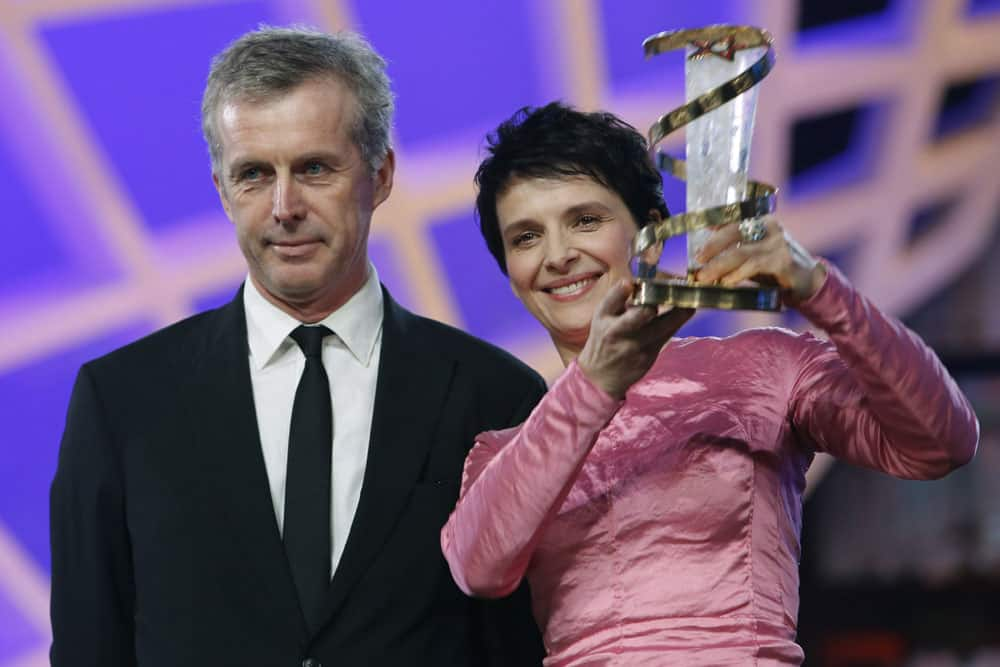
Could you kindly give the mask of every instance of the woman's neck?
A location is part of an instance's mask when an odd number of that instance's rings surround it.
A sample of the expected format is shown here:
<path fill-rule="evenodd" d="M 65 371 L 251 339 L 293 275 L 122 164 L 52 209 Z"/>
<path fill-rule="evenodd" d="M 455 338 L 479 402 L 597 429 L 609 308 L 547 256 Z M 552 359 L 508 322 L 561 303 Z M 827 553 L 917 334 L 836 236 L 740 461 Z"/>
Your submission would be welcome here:
<path fill-rule="evenodd" d="M 552 340 L 562 361 L 564 367 L 568 367 L 571 362 L 578 357 L 586 341 L 584 339 L 583 343 L 576 343 L 558 339 L 552 336 Z"/>

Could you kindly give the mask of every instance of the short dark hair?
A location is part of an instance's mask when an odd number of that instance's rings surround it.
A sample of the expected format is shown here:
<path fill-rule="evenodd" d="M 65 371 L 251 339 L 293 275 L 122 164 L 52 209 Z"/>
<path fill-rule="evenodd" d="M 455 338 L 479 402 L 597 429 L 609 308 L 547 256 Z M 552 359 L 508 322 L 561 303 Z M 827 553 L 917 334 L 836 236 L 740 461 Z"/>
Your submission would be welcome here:
<path fill-rule="evenodd" d="M 496 200 L 515 178 L 557 178 L 571 176 L 586 176 L 617 193 L 625 203 L 639 228 L 647 224 L 650 210 L 656 209 L 664 216 L 669 215 L 662 193 L 662 178 L 649 156 L 646 140 L 632 126 L 608 112 L 580 112 L 558 101 L 540 107 L 523 107 L 487 136 L 487 157 L 481 162 L 475 176 L 477 189 L 476 208 L 480 229 L 487 246 L 503 273 L 507 274 L 503 243 L 496 211 Z"/>

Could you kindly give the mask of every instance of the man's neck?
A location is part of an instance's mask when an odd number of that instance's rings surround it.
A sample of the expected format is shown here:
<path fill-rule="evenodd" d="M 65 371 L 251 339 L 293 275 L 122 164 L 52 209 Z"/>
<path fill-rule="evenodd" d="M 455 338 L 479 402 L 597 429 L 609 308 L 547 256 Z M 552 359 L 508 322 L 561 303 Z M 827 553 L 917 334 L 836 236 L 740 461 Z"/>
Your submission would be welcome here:
<path fill-rule="evenodd" d="M 263 286 L 251 275 L 250 279 L 258 292 L 264 299 L 276 307 L 302 323 L 309 324 L 320 322 L 348 302 L 364 285 L 368 274 L 367 268 L 360 280 L 355 280 L 348 284 L 341 290 L 315 298 L 305 298 L 301 300 L 293 300 L 278 298 Z"/>

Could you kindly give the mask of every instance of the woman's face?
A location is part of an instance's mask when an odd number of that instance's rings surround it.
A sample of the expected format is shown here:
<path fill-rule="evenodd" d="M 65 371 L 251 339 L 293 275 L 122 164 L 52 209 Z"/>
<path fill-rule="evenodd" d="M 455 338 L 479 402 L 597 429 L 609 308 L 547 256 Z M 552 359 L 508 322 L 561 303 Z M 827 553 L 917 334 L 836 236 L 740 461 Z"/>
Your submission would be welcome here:
<path fill-rule="evenodd" d="M 497 212 L 508 272 L 512 290 L 530 312 L 549 332 L 559 351 L 579 351 L 586 341 L 593 313 L 611 284 L 631 276 L 629 269 L 630 243 L 638 228 L 633 216 L 618 194 L 586 176 L 551 178 L 515 178 L 497 198 Z"/>

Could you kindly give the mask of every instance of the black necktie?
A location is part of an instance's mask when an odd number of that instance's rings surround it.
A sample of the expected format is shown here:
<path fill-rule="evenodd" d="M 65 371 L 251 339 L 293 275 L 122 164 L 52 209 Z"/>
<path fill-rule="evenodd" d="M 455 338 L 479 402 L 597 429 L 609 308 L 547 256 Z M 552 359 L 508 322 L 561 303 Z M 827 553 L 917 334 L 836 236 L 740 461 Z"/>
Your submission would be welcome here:
<path fill-rule="evenodd" d="M 311 630 L 318 630 L 322 603 L 330 583 L 331 543 L 331 479 L 332 419 L 331 399 L 328 378 L 322 363 L 321 352 L 323 338 L 333 333 L 324 326 L 299 326 L 290 335 L 302 350 L 306 358 L 305 367 L 297 388 L 293 406 L 289 439 L 284 512 L 283 541 L 304 615 Z"/>

